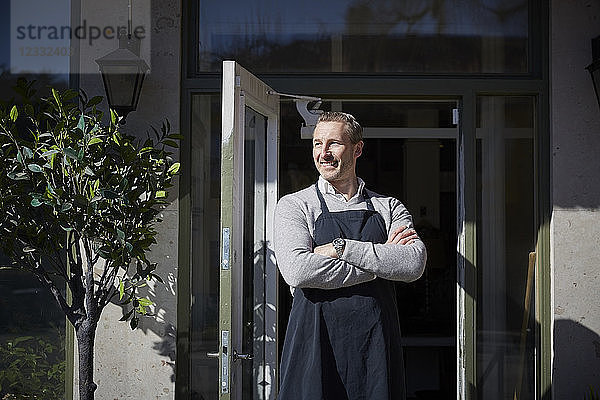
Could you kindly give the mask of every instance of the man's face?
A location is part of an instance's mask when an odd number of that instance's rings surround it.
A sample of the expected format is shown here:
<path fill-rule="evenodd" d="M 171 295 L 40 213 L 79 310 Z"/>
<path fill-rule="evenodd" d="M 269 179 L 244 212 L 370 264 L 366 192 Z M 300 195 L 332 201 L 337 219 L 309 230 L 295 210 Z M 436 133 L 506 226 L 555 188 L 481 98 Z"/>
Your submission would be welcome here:
<path fill-rule="evenodd" d="M 338 182 L 348 179 L 355 178 L 355 170 L 356 160 L 361 154 L 363 145 L 362 141 L 356 144 L 352 144 L 349 137 L 344 132 L 345 123 L 341 122 L 319 122 L 315 128 L 313 136 L 313 159 L 316 167 L 321 176 L 326 180 L 330 182 Z"/>

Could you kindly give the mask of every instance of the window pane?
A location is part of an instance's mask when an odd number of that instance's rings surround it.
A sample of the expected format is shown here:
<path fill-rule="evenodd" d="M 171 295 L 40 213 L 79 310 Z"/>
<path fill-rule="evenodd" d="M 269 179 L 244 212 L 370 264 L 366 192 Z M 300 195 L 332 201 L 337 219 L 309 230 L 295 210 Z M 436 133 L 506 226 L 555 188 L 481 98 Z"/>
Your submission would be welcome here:
<path fill-rule="evenodd" d="M 192 151 L 192 185 L 191 189 L 192 203 L 192 291 L 190 355 L 191 363 L 191 398 L 206 399 L 218 398 L 218 359 L 206 357 L 207 352 L 218 352 L 218 324 L 219 278 L 219 262 L 220 166 L 221 111 L 219 95 L 197 95 L 192 98 L 192 120 L 191 125 Z"/>
<path fill-rule="evenodd" d="M 9 393 L 21 398 L 36 398 L 42 400 L 52 400 L 64 397 L 65 387 L 65 316 L 48 290 L 32 275 L 21 271 L 7 270 L 0 270 L 0 372 L 0 398 L 4 399 Z M 10 265 L 10 261 L 0 254 L 0 267 Z"/>
<path fill-rule="evenodd" d="M 500 97 L 486 96 L 478 98 L 477 157 L 477 266 L 478 282 L 477 305 L 477 371 L 479 398 L 490 399 L 512 399 L 516 392 L 518 399 L 533 399 L 535 384 L 535 325 L 533 295 L 535 288 L 533 263 L 530 263 L 529 253 L 535 251 L 534 162 L 534 97 Z"/>
<path fill-rule="evenodd" d="M 529 7 L 527 0 L 442 0 L 420 0 L 400 1 L 368 0 L 294 1 L 268 0 L 250 1 L 224 0 L 219 2 L 201 1 L 199 11 L 198 64 L 199 72 L 219 71 L 223 59 L 234 59 L 255 73 L 328 72 L 393 73 L 525 73 L 529 71 L 528 36 Z"/>

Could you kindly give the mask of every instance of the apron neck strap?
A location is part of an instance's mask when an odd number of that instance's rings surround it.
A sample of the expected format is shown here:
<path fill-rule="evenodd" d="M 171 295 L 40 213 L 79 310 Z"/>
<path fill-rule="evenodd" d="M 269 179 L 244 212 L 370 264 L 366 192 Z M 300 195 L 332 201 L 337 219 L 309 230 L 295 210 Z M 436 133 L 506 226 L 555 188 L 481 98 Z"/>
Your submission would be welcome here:
<path fill-rule="evenodd" d="M 318 182 L 316 183 L 315 184 L 315 189 L 321 205 L 321 210 L 324 215 L 325 215 L 329 214 L 329 210 L 327 206 L 323 196 L 318 186 Z"/>
<path fill-rule="evenodd" d="M 362 192 L 363 198 L 365 201 L 367 205 L 368 210 L 373 211 L 375 211 L 374 207 L 366 189 L 363 186 L 363 190 Z"/>
<path fill-rule="evenodd" d="M 324 198 L 318 186 L 318 183 L 315 183 L 315 189 L 321 205 L 321 209 L 323 214 L 329 214 L 329 210 L 327 206 Z M 375 210 L 369 195 L 368 196 L 367 190 L 363 188 L 363 197 L 367 205 L 368 210 L 372 211 L 376 211 Z"/>

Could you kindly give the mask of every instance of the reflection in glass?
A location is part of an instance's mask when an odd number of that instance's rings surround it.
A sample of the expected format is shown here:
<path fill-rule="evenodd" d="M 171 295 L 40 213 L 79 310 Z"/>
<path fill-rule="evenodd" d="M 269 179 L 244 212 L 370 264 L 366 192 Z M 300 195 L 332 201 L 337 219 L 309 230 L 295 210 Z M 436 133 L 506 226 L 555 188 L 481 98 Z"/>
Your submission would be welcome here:
<path fill-rule="evenodd" d="M 265 266 L 266 256 L 265 238 L 266 172 L 265 165 L 266 127 L 267 118 L 246 106 L 245 117 L 244 146 L 244 205 L 243 267 L 242 340 L 242 354 L 249 354 L 253 356 L 253 360 L 241 360 L 242 372 L 242 398 L 247 399 L 263 399 L 270 398 L 266 391 L 272 390 L 275 382 L 274 372 L 267 370 L 264 358 L 267 348 L 267 341 L 265 313 L 268 312 L 265 295 Z"/>
<path fill-rule="evenodd" d="M 22 395 L 28 398 L 35 396 L 42 400 L 52 400 L 65 397 L 65 351 L 66 319 L 64 314 L 49 291 L 30 273 L 2 268 L 11 266 L 11 261 L 0 252 L 0 372 L 0 399 L 8 398 L 6 394 Z M 0 101 L 7 101 L 20 98 L 13 89 L 16 85 L 18 78 L 24 77 L 30 81 L 36 80 L 37 96 L 48 96 L 50 86 L 62 91 L 68 87 L 69 80 L 68 71 L 64 74 L 10 74 L 10 67 L 10 21 L 11 17 L 10 2 L 3 2 L 0 6 L 0 71 Z"/>
<path fill-rule="evenodd" d="M 452 111 L 457 105 L 452 102 L 385 102 L 344 101 L 323 103 L 322 109 L 339 109 L 353 114 L 365 129 L 365 146 L 357 164 L 357 175 L 364 179 L 368 188 L 382 194 L 393 196 L 401 200 L 413 215 L 415 225 L 428 250 L 428 262 L 424 276 L 414 283 L 397 283 L 397 295 L 405 355 L 407 391 L 408 398 L 456 398 L 456 322 L 455 292 L 456 288 L 456 146 L 457 128 L 452 122 Z M 311 156 L 311 141 L 299 138 L 301 120 L 292 104 L 282 103 L 281 110 L 280 174 L 280 196 L 298 190 L 316 182 L 317 174 Z M 280 326 L 286 326 L 292 298 L 283 280 L 279 292 Z M 283 342 L 284 332 L 280 332 L 280 346 Z"/>
<path fill-rule="evenodd" d="M 0 270 L 0 372 L 0 398 L 14 398 L 6 396 L 11 393 L 19 398 L 38 398 L 44 400 L 52 400 L 64 397 L 65 387 L 65 316 L 52 295 L 35 277 L 26 272 L 10 270 Z M 9 261 L 0 254 L 0 267 L 11 265 Z"/>
<path fill-rule="evenodd" d="M 202 399 L 217 398 L 218 380 L 218 359 L 206 357 L 207 352 L 216 352 L 218 347 L 219 260 L 220 172 L 221 116 L 220 99 L 218 95 L 197 95 L 192 98 L 191 147 L 192 157 L 191 173 L 192 184 L 191 188 L 192 204 L 192 292 L 190 349 L 191 371 L 191 399 Z"/>
<path fill-rule="evenodd" d="M 534 98 L 529 97 L 480 96 L 477 103 L 477 277 L 477 312 L 476 316 L 477 382 L 479 398 L 490 399 L 511 399 L 515 396 L 520 399 L 533 399 L 535 391 L 535 339 L 536 331 L 533 300 L 527 301 L 535 290 L 534 265 L 530 260 L 530 254 L 535 248 L 534 165 Z"/>
<path fill-rule="evenodd" d="M 197 48 L 199 53 L 198 72 L 218 71 L 223 59 L 234 59 L 256 73 L 279 72 L 283 73 L 302 72 L 426 73 L 525 73 L 530 71 L 530 58 L 528 53 L 529 7 L 527 0 L 427 0 L 397 1 L 375 0 L 286 1 L 268 0 L 251 1 L 225 0 L 218 2 L 200 1 Z"/>

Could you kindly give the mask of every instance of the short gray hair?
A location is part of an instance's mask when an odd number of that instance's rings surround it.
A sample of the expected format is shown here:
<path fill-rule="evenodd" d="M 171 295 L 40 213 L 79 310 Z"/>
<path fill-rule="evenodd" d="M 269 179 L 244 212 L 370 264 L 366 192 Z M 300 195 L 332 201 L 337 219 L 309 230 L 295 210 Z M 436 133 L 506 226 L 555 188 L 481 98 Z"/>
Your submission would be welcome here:
<path fill-rule="evenodd" d="M 363 140 L 363 129 L 361 126 L 351 114 L 338 111 L 326 111 L 321 114 L 318 119 L 317 125 L 321 122 L 339 122 L 344 123 L 345 127 L 344 132 L 348 136 L 352 143 L 352 144 L 356 144 Z"/>

